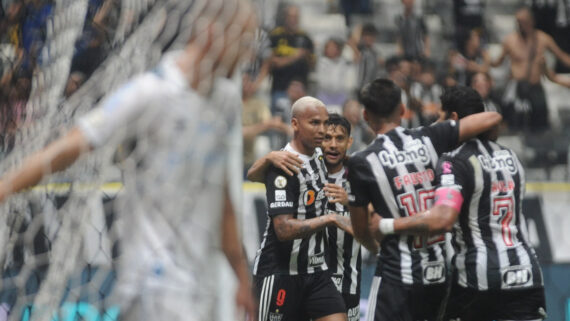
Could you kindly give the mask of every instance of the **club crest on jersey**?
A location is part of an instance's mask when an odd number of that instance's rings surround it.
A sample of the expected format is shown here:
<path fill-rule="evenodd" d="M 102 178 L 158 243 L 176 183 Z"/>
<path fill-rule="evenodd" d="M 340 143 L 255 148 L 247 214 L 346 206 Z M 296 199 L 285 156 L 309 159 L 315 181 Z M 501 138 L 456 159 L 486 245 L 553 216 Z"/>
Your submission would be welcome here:
<path fill-rule="evenodd" d="M 332 276 L 331 274 L 331 279 L 339 292 L 343 291 L 342 290 L 343 275 L 341 274 L 333 274 Z"/>
<path fill-rule="evenodd" d="M 275 187 L 281 189 L 285 188 L 287 184 L 287 179 L 283 176 L 280 175 L 275 178 L 274 183 Z"/>
<path fill-rule="evenodd" d="M 502 272 L 502 279 L 503 287 L 518 287 L 527 285 L 532 282 L 532 272 L 530 268 L 521 266 L 513 266 L 506 269 Z"/>
<path fill-rule="evenodd" d="M 510 152 L 503 150 L 494 152 L 492 157 L 485 155 L 478 155 L 477 158 L 484 170 L 491 172 L 505 170 L 512 174 L 516 174 L 518 170 L 517 166 L 513 157 Z"/>
<path fill-rule="evenodd" d="M 399 165 L 404 165 L 417 163 L 421 163 L 425 165 L 429 164 L 430 158 L 427 147 L 418 139 L 412 140 L 414 141 L 404 144 L 404 150 L 394 150 L 392 151 L 382 150 L 378 155 L 382 165 L 394 168 Z"/>

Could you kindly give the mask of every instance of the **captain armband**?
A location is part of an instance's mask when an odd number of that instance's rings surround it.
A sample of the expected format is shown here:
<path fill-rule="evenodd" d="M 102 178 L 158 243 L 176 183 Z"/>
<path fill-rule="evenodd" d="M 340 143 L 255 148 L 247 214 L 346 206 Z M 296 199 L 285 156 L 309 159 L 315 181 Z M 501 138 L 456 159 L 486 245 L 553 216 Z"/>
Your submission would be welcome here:
<path fill-rule="evenodd" d="M 434 206 L 437 205 L 444 205 L 449 206 L 460 212 L 462 204 L 464 199 L 460 192 L 456 189 L 448 187 L 443 187 L 436 190 L 435 195 L 435 202 Z"/>

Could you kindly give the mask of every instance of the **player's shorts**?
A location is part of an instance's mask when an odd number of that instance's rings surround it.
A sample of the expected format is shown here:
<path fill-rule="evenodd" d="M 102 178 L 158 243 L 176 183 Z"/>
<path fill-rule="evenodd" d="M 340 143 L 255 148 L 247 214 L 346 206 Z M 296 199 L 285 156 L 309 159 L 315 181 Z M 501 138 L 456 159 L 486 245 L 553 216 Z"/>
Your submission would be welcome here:
<path fill-rule="evenodd" d="M 446 311 L 444 320 L 460 319 L 462 321 L 481 321 L 504 320 L 543 320 L 546 315 L 546 310 L 544 288 L 539 288 L 508 290 L 486 291 L 479 291 L 462 287 L 454 283 L 451 289 L 450 295 L 446 307 Z"/>
<path fill-rule="evenodd" d="M 256 294 L 259 300 L 259 321 L 271 321 L 275 320 L 284 321 L 293 321 L 304 320 L 308 318 L 315 319 L 338 313 L 346 313 L 345 305 L 342 297 L 326 272 L 318 272 L 317 273 L 302 275 L 273 275 L 262 277 L 255 276 L 254 281 Z"/>
<path fill-rule="evenodd" d="M 342 295 L 346 308 L 346 312 L 348 317 L 348 321 L 360 321 L 360 295 L 358 294 L 351 294 L 343 293 Z"/>
<path fill-rule="evenodd" d="M 446 290 L 446 284 L 441 284 L 419 287 L 411 287 L 388 279 L 375 276 L 373 280 L 369 298 L 369 306 L 366 321 L 399 321 L 436 320 L 439 312 L 440 306 L 445 296 Z"/>

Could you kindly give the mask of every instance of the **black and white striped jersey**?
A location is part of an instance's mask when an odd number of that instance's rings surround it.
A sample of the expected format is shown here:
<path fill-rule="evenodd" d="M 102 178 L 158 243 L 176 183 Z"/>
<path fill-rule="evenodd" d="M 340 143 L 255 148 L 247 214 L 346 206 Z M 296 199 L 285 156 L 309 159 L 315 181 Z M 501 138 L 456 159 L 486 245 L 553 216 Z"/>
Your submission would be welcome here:
<path fill-rule="evenodd" d="M 334 226 L 327 227 L 328 245 L 328 250 L 327 263 L 334 282 L 339 292 L 353 295 L 360 294 L 361 264 L 361 245 L 354 239 L 352 235 Z M 342 187 L 348 192 L 347 176 L 347 171 L 344 166 L 338 173 L 328 173 L 328 182 Z M 327 206 L 327 213 L 332 212 L 348 217 L 350 214 L 347 207 L 339 203 L 331 203 L 329 202 Z"/>
<path fill-rule="evenodd" d="M 364 150 L 352 156 L 348 162 L 348 179 L 351 190 L 349 197 L 351 206 L 366 206 L 371 202 L 377 213 L 386 218 L 396 218 L 414 215 L 432 206 L 435 193 L 434 189 L 435 171 L 440 154 L 453 150 L 458 145 L 459 128 L 453 120 L 415 129 L 406 129 L 399 127 L 377 137 L 373 143 Z M 445 257 L 445 234 L 427 238 L 404 235 L 389 235 L 382 242 L 376 275 L 409 285 L 423 285 L 445 283 L 446 270 Z"/>
<path fill-rule="evenodd" d="M 515 153 L 509 149 L 490 141 L 473 139 L 463 145 L 451 153 L 442 155 L 436 172 L 441 188 L 454 188 L 459 190 L 464 198 L 458 222 L 455 226 L 452 241 L 455 252 L 452 262 L 459 285 L 478 290 L 491 290 L 541 287 L 543 283 L 541 272 L 535 252 L 528 241 L 525 221 L 522 211 L 522 203 L 525 187 L 524 170 Z"/>
<path fill-rule="evenodd" d="M 326 199 L 323 188 L 326 181 L 326 170 L 321 149 L 317 148 L 312 156 L 301 155 L 289 144 L 283 149 L 297 154 L 305 162 L 298 175 L 289 176 L 282 171 L 274 167 L 270 167 L 267 173 L 265 183 L 269 217 L 263 240 L 257 254 L 254 266 L 254 276 L 265 276 L 275 274 L 295 275 L 300 274 L 309 274 L 327 269 L 325 254 L 326 243 L 326 233 L 324 229 L 306 238 L 289 241 L 279 241 L 275 232 L 272 218 L 278 215 L 287 214 L 293 214 L 294 218 L 301 220 L 314 218 L 324 214 L 326 207 Z"/>

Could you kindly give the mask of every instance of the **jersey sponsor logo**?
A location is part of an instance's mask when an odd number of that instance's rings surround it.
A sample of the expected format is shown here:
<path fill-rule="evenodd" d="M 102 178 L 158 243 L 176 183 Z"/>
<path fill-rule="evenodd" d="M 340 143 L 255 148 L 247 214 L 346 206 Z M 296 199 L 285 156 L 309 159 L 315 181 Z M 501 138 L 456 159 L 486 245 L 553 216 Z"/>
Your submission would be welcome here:
<path fill-rule="evenodd" d="M 320 253 L 309 257 L 309 266 L 313 267 L 322 265 L 325 261 L 325 258 L 324 253 Z"/>
<path fill-rule="evenodd" d="M 504 170 L 508 170 L 512 174 L 516 174 L 518 170 L 517 166 L 513 157 L 508 151 L 502 150 L 493 152 L 493 156 L 492 157 L 485 155 L 478 155 L 477 158 L 483 169 L 489 172 L 499 171 Z"/>
<path fill-rule="evenodd" d="M 402 189 L 403 186 L 410 185 L 417 185 L 422 184 L 425 182 L 432 182 L 435 177 L 434 173 L 432 169 L 426 169 L 428 170 L 417 172 L 413 172 L 405 175 L 397 176 L 393 178 L 393 182 L 397 189 Z"/>
<path fill-rule="evenodd" d="M 278 201 L 270 203 L 270 208 L 284 208 L 293 207 L 293 202 L 291 201 Z"/>
<path fill-rule="evenodd" d="M 414 164 L 419 162 L 426 165 L 430 162 L 430 158 L 427 147 L 418 139 L 414 139 L 413 141 L 404 145 L 404 150 L 390 151 L 382 150 L 378 155 L 382 165 L 394 168 L 399 165 Z"/>
<path fill-rule="evenodd" d="M 359 321 L 360 319 L 359 310 L 359 306 L 357 306 L 347 310 L 348 321 Z"/>
<path fill-rule="evenodd" d="M 443 174 L 450 174 L 452 173 L 451 168 L 452 170 L 452 164 L 450 162 L 446 161 L 445 160 L 442 164 L 442 168 Z"/>
<path fill-rule="evenodd" d="M 269 321 L 281 321 L 283 318 L 283 314 L 278 312 L 280 311 L 277 308 L 276 312 L 269 312 L 268 318 L 269 316 Z"/>
<path fill-rule="evenodd" d="M 331 274 L 331 279 L 333 282 L 335 286 L 339 292 L 342 292 L 342 288 L 343 276 L 342 274 L 333 274 L 332 276 Z"/>
<path fill-rule="evenodd" d="M 281 189 L 285 188 L 287 184 L 287 179 L 283 176 L 280 175 L 275 178 L 274 183 L 275 187 Z"/>
<path fill-rule="evenodd" d="M 276 190 L 275 193 L 275 200 L 278 201 L 286 201 L 286 191 L 284 190 Z"/>
<path fill-rule="evenodd" d="M 316 198 L 315 195 L 315 191 L 313 190 L 309 190 L 305 192 L 303 197 L 305 206 L 306 205 L 309 206 L 313 204 Z"/>
<path fill-rule="evenodd" d="M 443 174 L 445 175 L 441 175 L 441 185 L 455 185 L 455 178 L 453 174 Z"/>
<path fill-rule="evenodd" d="M 521 266 L 514 266 L 503 270 L 502 275 L 502 287 L 518 287 L 527 285 L 532 282 L 532 272 L 530 268 Z"/>
<path fill-rule="evenodd" d="M 445 274 L 445 268 L 444 263 L 438 262 L 434 263 L 430 263 L 425 267 L 423 271 L 423 275 L 425 283 L 433 283 L 443 281 Z"/>
<path fill-rule="evenodd" d="M 276 305 L 280 307 L 284 305 L 286 294 L 286 290 L 280 288 L 277 294 L 276 301 Z"/>

